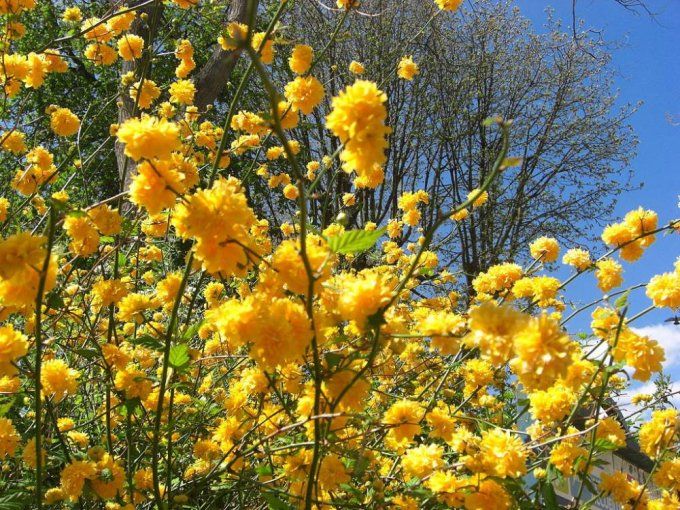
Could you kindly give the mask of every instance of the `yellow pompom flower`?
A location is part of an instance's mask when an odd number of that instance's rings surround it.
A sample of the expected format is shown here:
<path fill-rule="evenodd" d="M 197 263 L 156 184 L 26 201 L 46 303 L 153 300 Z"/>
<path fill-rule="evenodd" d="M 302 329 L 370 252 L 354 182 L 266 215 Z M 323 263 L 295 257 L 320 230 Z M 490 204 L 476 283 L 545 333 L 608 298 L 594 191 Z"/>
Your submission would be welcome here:
<path fill-rule="evenodd" d="M 421 429 L 420 422 L 423 417 L 424 411 L 422 407 L 418 402 L 407 400 L 401 400 L 394 403 L 385 413 L 383 417 L 382 423 L 390 428 L 388 434 L 398 443 L 402 443 L 407 444 L 411 442 L 415 435 L 419 433 Z"/>
<path fill-rule="evenodd" d="M 657 341 L 644 336 L 639 335 L 627 328 L 619 334 L 618 342 L 612 353 L 614 359 L 618 362 L 624 362 L 629 366 L 636 370 L 633 374 L 633 378 L 644 382 L 648 380 L 654 372 L 659 372 L 662 368 L 662 364 L 665 359 L 665 353 L 663 347 L 659 345 Z"/>
<path fill-rule="evenodd" d="M 20 441 L 20 437 L 15 428 L 11 420 L 0 416 L 0 458 L 14 455 L 15 450 Z"/>
<path fill-rule="evenodd" d="M 42 236 L 34 236 L 27 232 L 22 232 L 8 237 L 0 242 L 0 301 L 6 307 L 16 306 L 21 309 L 35 306 L 34 302 L 38 294 L 41 273 L 35 270 L 36 267 L 42 267 L 45 262 L 47 251 L 45 247 L 46 239 Z M 44 292 L 49 292 L 54 286 L 56 282 L 56 258 L 53 254 L 49 264 L 44 287 Z"/>
<path fill-rule="evenodd" d="M 305 74 L 310 68 L 314 55 L 313 49 L 311 46 L 298 44 L 293 49 L 291 56 L 288 61 L 291 71 L 299 75 Z"/>
<path fill-rule="evenodd" d="M 218 38 L 218 42 L 224 51 L 235 50 L 238 46 L 238 44 L 246 40 L 248 30 L 248 26 L 244 24 L 236 22 L 231 22 L 227 25 L 225 34 L 219 37 Z"/>
<path fill-rule="evenodd" d="M 101 43 L 94 43 L 87 46 L 84 53 L 85 57 L 97 66 L 110 66 L 117 60 L 118 54 L 115 49 L 107 44 Z"/>
<path fill-rule="evenodd" d="M 163 118 L 159 119 L 153 117 L 145 116 L 141 118 L 132 118 L 125 121 L 118 129 L 116 135 L 119 141 L 125 145 L 125 154 L 134 160 L 159 158 L 164 159 L 169 158 L 172 152 L 179 149 L 181 145 L 179 138 L 179 129 L 177 125 Z"/>
<path fill-rule="evenodd" d="M 564 255 L 562 259 L 562 263 L 573 267 L 579 271 L 583 271 L 591 266 L 592 262 L 590 257 L 590 253 L 586 250 L 577 248 L 572 248 L 567 251 Z"/>
<path fill-rule="evenodd" d="M 7 375 L 12 375 L 16 370 L 11 364 L 28 352 L 28 340 L 26 336 L 20 332 L 15 330 L 11 323 L 0 327 L 0 376 Z"/>
<path fill-rule="evenodd" d="M 678 416 L 678 411 L 674 409 L 656 410 L 652 414 L 651 420 L 641 426 L 639 432 L 639 441 L 642 451 L 653 458 L 658 457 L 661 453 L 677 442 L 680 425 L 680 419 Z"/>
<path fill-rule="evenodd" d="M 576 349 L 576 345 L 560 327 L 559 322 L 544 314 L 539 317 L 532 318 L 524 328 L 515 334 L 514 341 L 514 349 L 517 355 L 510 363 L 510 367 L 525 387 L 530 390 L 537 389 L 545 389 L 553 385 L 557 379 L 566 375 L 568 368 L 572 361 L 572 355 Z"/>
<path fill-rule="evenodd" d="M 505 478 L 507 477 L 516 478 L 526 474 L 526 461 L 528 453 L 522 441 L 519 437 L 508 432 L 493 428 L 483 432 L 481 437 L 479 454 L 486 472 L 490 475 Z"/>
<path fill-rule="evenodd" d="M 273 40 L 270 38 L 265 40 L 266 32 L 258 32 L 253 35 L 251 43 L 252 48 L 259 53 L 261 62 L 266 65 L 270 65 L 273 61 L 275 52 Z"/>
<path fill-rule="evenodd" d="M 95 478 L 97 474 L 97 469 L 95 463 L 90 461 L 74 460 L 63 469 L 60 476 L 60 486 L 64 494 L 73 502 L 77 501 L 82 494 L 86 479 L 91 480 Z"/>
<path fill-rule="evenodd" d="M 486 302 L 471 309 L 469 313 L 469 321 L 468 326 L 471 332 L 463 339 L 469 347 L 478 347 L 482 358 L 489 360 L 494 365 L 503 364 L 510 358 L 513 350 L 513 339 L 526 325 L 527 317 L 523 314 L 506 305 L 499 306 L 492 302 Z"/>
<path fill-rule="evenodd" d="M 50 125 L 53 132 L 59 136 L 69 137 L 78 132 L 80 125 L 80 119 L 67 108 L 55 108 L 50 115 Z"/>
<path fill-rule="evenodd" d="M 541 237 L 530 243 L 530 253 L 532 257 L 537 260 L 541 260 L 543 262 L 553 262 L 557 260 L 559 253 L 559 245 L 556 239 L 547 237 Z"/>
<path fill-rule="evenodd" d="M 597 262 L 595 274 L 598 286 L 603 292 L 608 292 L 614 288 L 622 284 L 623 280 L 622 274 L 623 270 L 622 266 L 619 263 L 612 259 L 604 259 Z"/>
<path fill-rule="evenodd" d="M 179 237 L 186 239 L 194 238 L 196 242 L 193 248 L 197 259 L 202 263 L 205 270 L 214 274 L 220 273 L 225 275 L 244 274 L 262 252 L 262 243 L 249 232 L 258 223 L 254 213 L 248 205 L 244 191 L 238 178 L 218 179 L 210 189 L 200 190 L 189 196 L 177 206 L 173 218 L 173 224 Z M 224 223 L 224 218 L 230 218 L 229 222 Z"/>
<path fill-rule="evenodd" d="M 68 215 L 64 220 L 63 227 L 70 239 L 69 250 L 77 256 L 86 257 L 96 252 L 99 246 L 100 237 L 92 221 L 86 216 L 80 216 Z"/>
<path fill-rule="evenodd" d="M 82 20 L 82 13 L 79 7 L 69 7 L 64 10 L 62 16 L 62 20 L 68 23 L 74 23 L 78 22 Z"/>
<path fill-rule="evenodd" d="M 475 188 L 468 193 L 466 200 L 468 201 L 473 200 L 472 205 L 473 209 L 478 208 L 482 206 L 487 203 L 489 196 L 487 191 L 481 191 L 479 188 Z"/>
<path fill-rule="evenodd" d="M 401 459 L 402 466 L 406 474 L 412 477 L 416 477 L 422 479 L 429 475 L 435 470 L 440 468 L 444 465 L 443 456 L 443 447 L 435 444 L 421 445 L 414 448 L 408 449 Z"/>
<path fill-rule="evenodd" d="M 141 58 L 144 47 L 144 40 L 143 38 L 133 34 L 126 34 L 118 40 L 117 46 L 118 48 L 118 52 L 122 59 L 128 61 Z"/>
<path fill-rule="evenodd" d="M 290 291 L 306 295 L 309 290 L 309 279 L 300 252 L 300 240 L 287 239 L 283 241 L 274 252 L 271 263 L 278 276 Z M 309 233 L 306 237 L 306 255 L 315 278 L 314 287 L 314 293 L 318 293 L 321 284 L 330 277 L 336 261 L 336 257 L 330 250 L 324 238 Z"/>
<path fill-rule="evenodd" d="M 671 273 L 665 273 L 652 277 L 647 286 L 646 293 L 656 307 L 661 308 L 665 307 L 675 309 L 680 308 L 680 272 L 676 271 Z"/>
<path fill-rule="evenodd" d="M 291 103 L 296 108 L 306 115 L 310 114 L 313 110 L 322 100 L 324 96 L 324 87 L 318 79 L 312 76 L 305 77 L 297 77 L 286 85 L 284 93 L 287 101 Z"/>
<path fill-rule="evenodd" d="M 129 96 L 141 110 L 150 108 L 152 104 L 161 94 L 161 90 L 153 80 L 145 79 L 137 82 L 132 85 L 129 90 Z"/>
<path fill-rule="evenodd" d="M 185 192 L 186 188 L 183 182 L 183 176 L 176 169 L 175 165 L 167 160 L 146 161 L 139 164 L 137 168 L 137 173 L 133 178 L 130 188 L 130 201 L 139 206 L 143 207 L 152 215 L 158 214 L 164 209 L 171 207 L 175 204 L 176 198 Z"/>
<path fill-rule="evenodd" d="M 385 124 L 387 113 L 384 103 L 388 100 L 386 95 L 380 91 L 375 83 L 363 80 L 359 80 L 349 86 L 332 100 L 332 110 L 326 119 L 326 125 L 340 140 L 344 147 L 340 155 L 344 170 L 348 173 L 354 171 L 361 177 L 370 175 L 375 172 L 374 166 L 382 167 L 386 160 L 385 151 L 388 146 L 387 135 L 392 131 Z M 376 183 L 376 187 L 382 180 L 382 176 Z"/>
<path fill-rule="evenodd" d="M 108 205 L 102 204 L 91 209 L 87 212 L 88 216 L 92 221 L 101 234 L 109 236 L 118 234 L 121 230 L 122 219 L 119 213 Z"/>
<path fill-rule="evenodd" d="M 179 104 L 188 105 L 193 104 L 196 91 L 195 85 L 189 80 L 177 80 L 171 84 L 169 89 L 170 97 L 170 102 Z"/>
<path fill-rule="evenodd" d="M 547 424 L 551 424 L 559 421 L 568 416 L 576 402 L 576 395 L 572 390 L 561 384 L 557 384 L 544 390 L 539 390 L 529 393 L 530 411 L 533 418 Z"/>
<path fill-rule="evenodd" d="M 148 397 L 152 390 L 152 383 L 144 372 L 129 364 L 125 369 L 119 370 L 116 374 L 114 383 L 117 390 L 125 393 L 125 398 L 130 399 L 138 398 L 143 401 Z"/>
<path fill-rule="evenodd" d="M 63 400 L 66 396 L 76 394 L 78 384 L 77 380 L 81 374 L 78 371 L 69 367 L 66 362 L 60 359 L 52 359 L 44 362 L 43 361 L 40 380 L 43 394 L 47 397 L 52 399 L 56 402 Z"/>
<path fill-rule="evenodd" d="M 349 71 L 353 74 L 357 75 L 361 75 L 365 73 L 365 68 L 363 64 L 359 62 L 355 61 L 352 61 L 349 66 Z"/>
<path fill-rule="evenodd" d="M 404 56 L 401 60 L 398 65 L 397 73 L 400 78 L 410 81 L 412 81 L 416 75 L 418 75 L 420 71 L 418 66 L 411 56 Z"/>
<path fill-rule="evenodd" d="M 464 0 L 435 0 L 438 7 L 442 10 L 449 11 L 453 11 L 457 10 L 460 6 Z"/>

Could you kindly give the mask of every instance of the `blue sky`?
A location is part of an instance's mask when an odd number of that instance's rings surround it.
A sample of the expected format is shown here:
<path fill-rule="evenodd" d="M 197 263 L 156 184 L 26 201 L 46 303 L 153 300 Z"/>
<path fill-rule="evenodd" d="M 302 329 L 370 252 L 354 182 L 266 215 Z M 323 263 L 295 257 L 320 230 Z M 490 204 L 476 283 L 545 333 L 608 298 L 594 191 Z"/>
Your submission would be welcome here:
<path fill-rule="evenodd" d="M 643 188 L 628 193 L 620 199 L 614 214 L 621 216 L 631 209 L 641 206 L 658 211 L 661 224 L 680 216 L 678 206 L 680 191 L 680 0 L 646 0 L 650 10 L 656 15 L 652 18 L 640 10 L 637 15 L 621 7 L 612 0 L 578 0 L 577 5 L 577 16 L 585 21 L 585 27 L 602 30 L 604 39 L 624 43 L 622 47 L 614 51 L 612 65 L 617 73 L 616 82 L 621 104 L 643 101 L 643 105 L 632 118 L 632 125 L 639 138 L 638 156 L 631 162 L 636 181 L 644 184 Z M 680 235 L 662 237 L 646 251 L 641 260 L 634 264 L 623 263 L 625 285 L 644 283 L 653 275 L 671 270 L 675 260 L 680 254 Z M 680 386 L 680 327 L 662 322 L 674 314 L 669 310 L 656 310 L 639 320 L 637 326 L 664 345 L 667 355 L 666 370 Z M 555 16 L 563 21 L 564 29 L 571 31 L 572 0 L 515 0 L 521 12 L 533 21 L 535 30 L 540 32 L 546 19 L 545 8 L 549 6 L 555 9 Z M 572 299 L 584 301 L 598 295 L 594 275 L 583 275 L 566 293 Z M 649 306 L 650 302 L 641 289 L 631 295 L 629 316 Z M 589 312 L 573 322 L 572 328 L 584 330 L 589 322 Z M 668 116 L 674 117 L 675 126 L 668 120 Z"/>

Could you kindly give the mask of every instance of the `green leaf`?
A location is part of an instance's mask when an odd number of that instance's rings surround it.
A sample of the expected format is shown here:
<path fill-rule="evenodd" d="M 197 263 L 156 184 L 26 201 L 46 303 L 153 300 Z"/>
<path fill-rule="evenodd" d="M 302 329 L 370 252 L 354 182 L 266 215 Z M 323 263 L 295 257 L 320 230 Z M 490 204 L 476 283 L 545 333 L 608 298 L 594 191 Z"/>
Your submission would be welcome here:
<path fill-rule="evenodd" d="M 542 483 L 541 486 L 544 505 L 547 510 L 558 510 L 559 508 L 555 491 L 552 483 Z"/>
<path fill-rule="evenodd" d="M 343 357 L 337 353 L 329 352 L 324 355 L 327 364 L 329 368 L 333 368 L 339 364 L 342 361 Z"/>
<path fill-rule="evenodd" d="M 203 321 L 200 321 L 187 327 L 181 336 L 182 341 L 187 341 L 191 340 L 195 336 L 196 336 L 199 330 L 203 323 Z"/>
<path fill-rule="evenodd" d="M 185 344 L 178 344 L 170 347 L 169 360 L 169 364 L 174 368 L 179 370 L 185 368 L 189 363 L 190 359 L 188 350 L 188 346 Z"/>
<path fill-rule="evenodd" d="M 114 241 L 114 237 L 110 236 L 100 236 L 100 242 L 103 244 L 112 244 Z"/>
<path fill-rule="evenodd" d="M 354 254 L 363 252 L 372 248 L 384 233 L 386 229 L 384 227 L 373 231 L 359 230 L 353 230 L 347 231 L 337 236 L 334 236 L 327 239 L 329 247 L 333 252 L 341 254 Z"/>
<path fill-rule="evenodd" d="M 163 343 L 158 339 L 152 336 L 147 334 L 148 335 L 141 335 L 132 340 L 133 345 L 139 345 L 150 349 L 159 351 L 163 349 Z"/>
<path fill-rule="evenodd" d="M 594 446 L 596 450 L 601 451 L 613 451 L 618 449 L 618 446 L 612 442 L 604 438 L 600 438 L 595 440 Z"/>
<path fill-rule="evenodd" d="M 79 348 L 77 349 L 73 349 L 73 352 L 87 359 L 92 359 L 98 356 L 99 354 L 98 350 L 90 349 Z"/>
<path fill-rule="evenodd" d="M 53 291 L 48 294 L 46 299 L 46 303 L 49 307 L 49 308 L 57 310 L 62 308 L 64 305 L 64 300 L 57 291 Z"/>
<path fill-rule="evenodd" d="M 271 493 L 263 493 L 262 495 L 265 500 L 268 504 L 269 508 L 273 510 L 293 510 L 293 507 L 289 505 L 281 500 L 275 495 Z"/>
<path fill-rule="evenodd" d="M 0 417 L 4 417 L 9 411 L 13 405 L 16 401 L 16 399 L 6 399 L 8 400 L 3 400 L 0 404 Z"/>
<path fill-rule="evenodd" d="M 626 290 L 625 292 L 616 299 L 614 303 L 615 307 L 620 309 L 621 308 L 625 307 L 628 303 L 628 299 L 630 294 L 630 290 Z"/>

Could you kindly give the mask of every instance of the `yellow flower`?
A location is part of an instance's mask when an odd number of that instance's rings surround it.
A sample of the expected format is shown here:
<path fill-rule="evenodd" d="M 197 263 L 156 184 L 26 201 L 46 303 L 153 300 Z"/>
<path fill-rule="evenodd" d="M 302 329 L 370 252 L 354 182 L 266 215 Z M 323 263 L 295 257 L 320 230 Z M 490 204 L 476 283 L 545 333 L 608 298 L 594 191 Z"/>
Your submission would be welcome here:
<path fill-rule="evenodd" d="M 382 423 L 390 427 L 388 433 L 396 442 L 408 444 L 413 440 L 414 436 L 420 432 L 421 428 L 419 423 L 422 420 L 424 411 L 418 402 L 407 400 L 401 400 L 394 403 L 385 413 L 383 417 Z"/>
<path fill-rule="evenodd" d="M 518 436 L 514 436 L 507 432 L 494 428 L 483 432 L 480 443 L 480 449 L 479 453 L 483 463 L 485 471 L 492 476 L 516 478 L 526 474 L 526 460 L 528 453 L 522 441 Z"/>
<path fill-rule="evenodd" d="M 232 22 L 227 25 L 225 36 L 224 34 L 218 38 L 218 42 L 223 50 L 227 51 L 236 49 L 240 43 L 246 40 L 248 30 L 248 26 L 244 24 L 236 22 Z"/>
<path fill-rule="evenodd" d="M 115 388 L 120 391 L 125 393 L 125 398 L 130 399 L 138 398 L 144 400 L 148 397 L 152 390 L 152 383 L 147 377 L 146 373 L 129 364 L 126 368 L 117 372 L 115 378 Z"/>
<path fill-rule="evenodd" d="M 266 40 L 265 39 L 266 32 L 258 32 L 253 35 L 251 43 L 252 48 L 259 53 L 260 59 L 262 63 L 268 65 L 273 62 L 274 54 L 275 53 L 273 40 L 270 38 Z"/>
<path fill-rule="evenodd" d="M 210 189 L 201 190 L 189 196 L 177 206 L 172 220 L 178 236 L 185 239 L 193 238 L 197 240 L 193 248 L 197 259 L 202 263 L 205 270 L 211 273 L 236 274 L 244 274 L 263 250 L 263 246 L 258 239 L 250 234 L 250 229 L 256 225 L 257 219 L 253 211 L 248 205 L 244 191 L 238 178 L 218 179 Z M 231 218 L 228 223 L 223 222 L 226 217 Z"/>
<path fill-rule="evenodd" d="M 155 308 L 156 304 L 152 298 L 143 294 L 133 293 L 121 298 L 118 304 L 117 318 L 122 321 L 133 321 L 139 323 L 144 321 L 143 312 L 149 309 Z"/>
<path fill-rule="evenodd" d="M 307 294 L 309 289 L 309 279 L 300 252 L 300 240 L 289 239 L 282 242 L 275 251 L 272 258 L 272 266 L 281 280 L 289 290 L 298 294 Z M 322 283 L 330 277 L 335 264 L 336 258 L 323 238 L 309 233 L 306 237 L 306 256 L 315 277 L 314 292 L 317 293 Z"/>
<path fill-rule="evenodd" d="M 404 472 L 408 475 L 422 479 L 431 474 L 434 470 L 438 469 L 444 465 L 443 456 L 443 447 L 434 444 L 422 445 L 407 450 L 401 460 Z"/>
<path fill-rule="evenodd" d="M 487 191 L 482 191 L 478 188 L 475 188 L 468 193 L 466 201 L 473 200 L 472 205 L 473 209 L 480 207 L 487 203 L 489 196 Z"/>
<path fill-rule="evenodd" d="M 177 80 L 171 84 L 169 89 L 170 97 L 170 101 L 173 103 L 188 105 L 193 104 L 196 89 L 193 83 L 189 80 Z"/>
<path fill-rule="evenodd" d="M 313 47 L 306 45 L 296 45 L 293 50 L 291 56 L 288 61 L 291 71 L 299 75 L 305 74 L 310 68 L 314 56 Z"/>
<path fill-rule="evenodd" d="M 47 397 L 53 399 L 56 403 L 62 400 L 68 395 L 75 395 L 78 385 L 77 380 L 81 374 L 77 370 L 71 369 L 62 359 L 52 359 L 44 362 L 43 361 L 40 380 L 43 394 Z"/>
<path fill-rule="evenodd" d="M 438 7 L 442 10 L 450 11 L 454 11 L 458 9 L 464 0 L 435 0 Z"/>
<path fill-rule="evenodd" d="M 129 96 L 141 110 L 150 108 L 152 104 L 160 95 L 161 91 L 154 81 L 149 79 L 143 79 L 133 84 L 129 90 Z"/>
<path fill-rule="evenodd" d="M 306 115 L 310 114 L 314 109 L 322 100 L 324 96 L 324 87 L 318 79 L 312 76 L 297 77 L 286 85 L 284 92 L 287 101 Z"/>
<path fill-rule="evenodd" d="M 359 80 L 349 86 L 332 100 L 332 110 L 326 119 L 326 125 L 340 140 L 344 146 L 339 158 L 343 163 L 343 169 L 348 173 L 354 171 L 361 177 L 365 177 L 377 186 L 382 180 L 382 176 L 374 182 L 372 178 L 375 173 L 374 166 L 382 167 L 386 160 L 385 151 L 388 146 L 387 135 L 392 131 L 385 124 L 387 113 L 384 103 L 388 100 L 386 95 L 378 89 L 375 83 L 363 80 Z"/>
<path fill-rule="evenodd" d="M 144 161 L 138 165 L 136 174 L 133 178 L 130 188 L 130 201 L 139 206 L 143 207 L 152 215 L 158 214 L 164 209 L 172 207 L 178 197 L 187 190 L 182 180 L 182 176 L 177 170 L 175 165 L 170 160 L 156 160 L 154 161 Z"/>
<path fill-rule="evenodd" d="M 566 376 L 567 370 L 571 362 L 572 355 L 576 349 L 576 345 L 561 328 L 558 322 L 543 313 L 540 317 L 531 319 L 525 328 L 516 333 L 514 339 L 514 349 L 517 355 L 510 363 L 510 367 L 525 387 L 530 390 L 537 389 L 545 389 L 553 385 L 558 378 Z"/>
<path fill-rule="evenodd" d="M 603 292 L 607 292 L 620 285 L 623 281 L 622 273 L 623 269 L 619 263 L 612 259 L 604 259 L 597 262 L 595 275 L 597 279 L 598 286 Z"/>
<path fill-rule="evenodd" d="M 55 134 L 66 137 L 70 136 L 78 132 L 80 125 L 80 119 L 67 108 L 57 108 L 50 114 L 50 122 L 51 128 Z"/>
<path fill-rule="evenodd" d="M 21 232 L 0 241 L 0 301 L 6 307 L 15 306 L 19 308 L 34 307 L 40 283 L 40 272 L 34 269 L 40 267 L 44 264 L 47 252 L 45 247 L 46 239 L 41 236 L 34 236 L 27 232 Z M 52 256 L 49 264 L 43 292 L 49 292 L 54 286 L 56 282 L 56 258 Z"/>
<path fill-rule="evenodd" d="M 586 250 L 576 248 L 572 248 L 567 251 L 562 258 L 562 262 L 573 267 L 579 271 L 582 271 L 588 268 L 593 264 L 590 258 L 590 253 Z"/>
<path fill-rule="evenodd" d="M 63 228 L 71 239 L 69 246 L 69 250 L 74 254 L 82 257 L 86 257 L 96 252 L 99 246 L 100 238 L 98 233 L 92 221 L 86 216 L 80 216 L 68 215 L 64 220 Z"/>
<path fill-rule="evenodd" d="M 74 460 L 63 469 L 60 476 L 61 488 L 66 496 L 72 501 L 77 501 L 82 494 L 86 478 L 92 480 L 97 476 L 97 469 L 95 463 L 90 461 Z"/>
<path fill-rule="evenodd" d="M 102 204 L 91 209 L 87 212 L 89 217 L 102 235 L 110 236 L 120 233 L 121 229 L 122 218 L 118 212 L 107 205 Z"/>
<path fill-rule="evenodd" d="M 419 74 L 419 68 L 417 64 L 413 60 L 412 56 L 406 56 L 401 59 L 398 65 L 397 73 L 399 77 L 406 80 L 411 81 L 413 80 L 415 76 Z"/>
<path fill-rule="evenodd" d="M 547 424 L 558 422 L 565 417 L 568 416 L 576 402 L 576 396 L 572 390 L 561 384 L 557 384 L 544 390 L 535 391 L 529 394 L 530 406 L 530 411 L 533 418 Z"/>
<path fill-rule="evenodd" d="M 0 327 L 0 376 L 5 375 L 13 375 L 15 370 L 11 363 L 23 356 L 28 352 L 28 340 L 26 336 L 20 332 L 15 330 L 11 323 Z"/>
<path fill-rule="evenodd" d="M 2 458 L 13 455 L 16 448 L 19 443 L 20 437 L 15 428 L 11 420 L 0 416 L 0 458 Z"/>
<path fill-rule="evenodd" d="M 180 149 L 179 130 L 177 125 L 164 119 L 159 119 L 152 117 L 146 116 L 141 118 L 131 118 L 125 121 L 119 128 L 116 135 L 119 141 L 125 145 L 125 154 L 134 160 L 159 158 L 164 159 L 170 158 L 172 151 Z"/>
<path fill-rule="evenodd" d="M 117 46 L 118 48 L 118 53 L 124 60 L 129 61 L 141 58 L 144 47 L 144 40 L 142 37 L 132 34 L 126 34 L 118 40 Z"/>
<path fill-rule="evenodd" d="M 541 237 L 530 243 L 530 251 L 532 258 L 546 262 L 553 262 L 557 260 L 559 252 L 559 246 L 556 239 L 547 237 Z"/>
<path fill-rule="evenodd" d="M 297 359 L 304 353 L 312 337 L 311 324 L 304 308 L 300 303 L 284 298 L 276 298 L 260 293 L 255 293 L 242 300 L 231 299 L 206 312 L 206 318 L 219 332 L 222 336 L 235 346 L 251 343 L 250 355 L 262 368 L 271 369 Z"/>
<path fill-rule="evenodd" d="M 116 61 L 118 54 L 114 48 L 104 43 L 94 43 L 87 46 L 84 53 L 85 57 L 97 66 L 107 66 L 111 65 Z"/>
<path fill-rule="evenodd" d="M 356 75 L 360 75 L 364 74 L 365 70 L 365 68 L 363 64 L 359 62 L 355 61 L 352 61 L 349 66 L 349 71 L 354 74 Z"/>
<path fill-rule="evenodd" d="M 651 457 L 656 458 L 664 451 L 675 443 L 678 438 L 678 431 L 680 427 L 680 420 L 678 413 L 675 409 L 653 411 L 651 420 L 641 426 L 639 433 L 639 440 L 642 451 Z"/>
<path fill-rule="evenodd" d="M 661 308 L 665 307 L 675 309 L 680 308 L 680 272 L 676 271 L 671 273 L 664 273 L 653 277 L 647 285 L 646 293 L 656 307 Z"/>
<path fill-rule="evenodd" d="M 79 7 L 67 7 L 62 14 L 62 18 L 65 22 L 72 23 L 78 22 L 82 20 L 82 13 Z"/>
<path fill-rule="evenodd" d="M 629 366 L 635 369 L 633 378 L 644 382 L 648 380 L 653 373 L 661 371 L 662 367 L 662 363 L 665 359 L 664 349 L 656 341 L 644 336 L 639 335 L 627 328 L 619 334 L 618 342 L 612 353 L 614 359 L 618 362 L 624 362 Z"/>
<path fill-rule="evenodd" d="M 510 510 L 512 503 L 511 498 L 502 486 L 496 482 L 490 479 L 485 479 L 479 485 L 477 490 L 465 496 L 464 504 L 465 510 L 484 510 L 488 509 L 501 510 Z"/>
<path fill-rule="evenodd" d="M 295 200 L 298 198 L 299 194 L 299 190 L 297 186 L 289 183 L 285 187 L 284 185 L 283 193 L 286 198 L 290 200 Z"/>
<path fill-rule="evenodd" d="M 471 347 L 478 347 L 482 358 L 487 359 L 494 365 L 505 363 L 511 356 L 513 348 L 513 338 L 526 326 L 527 318 L 523 314 L 506 305 L 498 306 L 491 302 L 485 302 L 469 311 L 469 324 L 470 334 L 465 337 L 465 343 Z"/>

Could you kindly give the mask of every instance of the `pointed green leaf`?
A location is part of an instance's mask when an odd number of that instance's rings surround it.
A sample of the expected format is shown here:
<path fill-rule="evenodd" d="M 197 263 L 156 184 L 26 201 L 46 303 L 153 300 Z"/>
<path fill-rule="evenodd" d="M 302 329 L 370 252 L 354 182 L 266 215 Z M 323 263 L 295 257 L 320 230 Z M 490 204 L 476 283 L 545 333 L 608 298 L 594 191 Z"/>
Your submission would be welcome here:
<path fill-rule="evenodd" d="M 371 249 L 385 232 L 386 228 L 381 228 L 373 231 L 359 230 L 353 230 L 347 231 L 339 235 L 328 238 L 327 241 L 330 249 L 334 252 L 340 254 L 354 254 L 363 252 Z"/>

